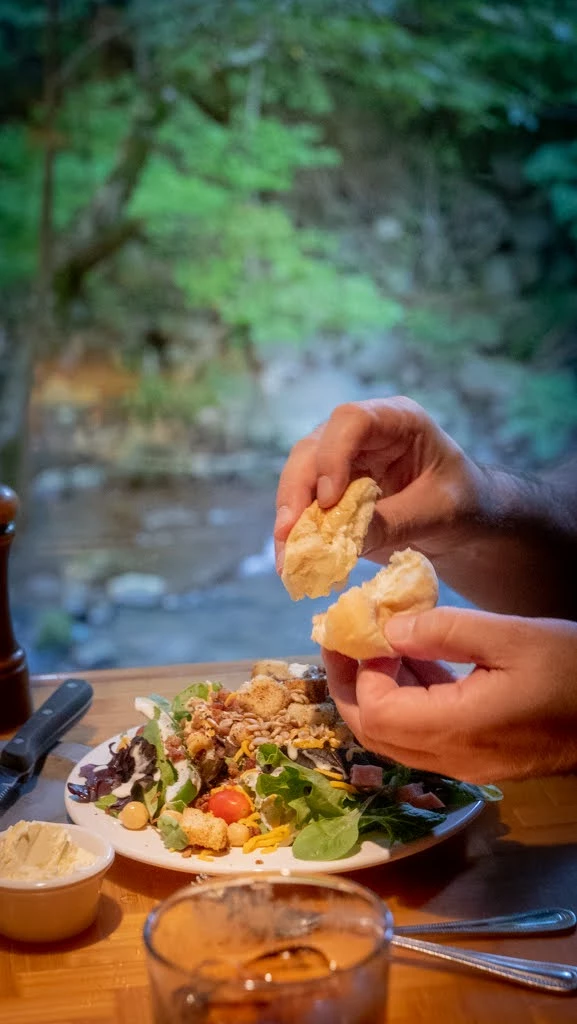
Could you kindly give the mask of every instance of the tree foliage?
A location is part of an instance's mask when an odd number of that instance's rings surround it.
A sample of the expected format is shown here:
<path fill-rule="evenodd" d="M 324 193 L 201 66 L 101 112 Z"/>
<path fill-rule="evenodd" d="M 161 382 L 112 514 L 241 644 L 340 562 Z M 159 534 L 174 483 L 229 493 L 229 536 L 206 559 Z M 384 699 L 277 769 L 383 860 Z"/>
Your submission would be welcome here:
<path fill-rule="evenodd" d="M 569 249 L 572 281 L 577 263 L 577 148 L 571 134 L 577 114 L 577 66 L 571 56 L 577 35 L 577 9 L 571 0 L 235 0 L 109 0 L 0 1 L 0 234 L 0 286 L 5 289 L 30 288 L 38 278 L 41 223 L 49 246 L 48 279 L 58 314 L 141 330 L 144 319 L 159 324 L 171 309 L 207 312 L 226 326 L 231 344 L 305 343 L 319 336 L 360 336 L 402 323 L 446 357 L 470 344 L 494 344 L 491 316 L 473 314 L 451 324 L 430 314 L 427 304 L 402 306 L 371 267 L 344 257 L 336 235 L 296 215 L 290 199 L 302 175 L 329 175 L 342 159 L 337 133 L 341 109 L 371 112 L 385 139 L 412 137 L 423 164 L 488 173 L 491 156 L 501 145 L 523 155 L 527 186 L 548 199 Z"/>

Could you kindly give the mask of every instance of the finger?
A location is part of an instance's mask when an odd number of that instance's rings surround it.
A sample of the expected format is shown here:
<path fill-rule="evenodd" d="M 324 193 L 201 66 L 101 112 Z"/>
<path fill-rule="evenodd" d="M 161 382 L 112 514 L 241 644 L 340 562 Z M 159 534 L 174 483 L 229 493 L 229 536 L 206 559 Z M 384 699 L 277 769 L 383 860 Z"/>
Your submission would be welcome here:
<path fill-rule="evenodd" d="M 362 669 L 358 674 L 356 689 L 359 727 L 370 745 L 390 746 L 394 745 L 407 749 L 429 751 L 442 751 L 448 743 L 459 745 L 475 724 L 477 717 L 477 697 L 467 689 L 468 679 L 455 680 L 452 685 L 412 686 L 382 686 L 382 676 Z"/>
<path fill-rule="evenodd" d="M 457 678 L 456 674 L 451 668 L 436 661 L 422 661 L 406 657 L 403 660 L 403 666 L 413 674 L 418 684 L 427 687 L 434 685 L 440 685 L 448 683 L 453 683 Z"/>
<path fill-rule="evenodd" d="M 357 662 L 338 653 L 322 648 L 322 658 L 327 674 L 327 681 L 329 692 L 335 703 L 341 717 L 356 736 L 358 734 L 359 724 L 359 715 L 356 698 L 356 682 L 358 667 Z"/>
<path fill-rule="evenodd" d="M 318 491 L 319 505 L 329 508 L 341 498 L 351 478 L 355 461 L 360 454 L 378 450 L 382 469 L 399 457 L 406 448 L 409 439 L 411 419 L 414 415 L 410 401 L 396 398 L 385 400 L 371 400 L 343 405 L 336 408 L 327 422 L 319 440 L 317 455 Z"/>
<path fill-rule="evenodd" d="M 460 663 L 473 662 L 484 667 L 500 668 L 511 665 L 528 640 L 528 622 L 520 617 L 499 615 L 473 610 L 445 607 L 440 607 L 415 615 L 396 615 L 386 623 L 385 632 L 387 638 L 397 652 L 421 660 L 443 660 Z"/>
<path fill-rule="evenodd" d="M 282 572 L 285 544 L 290 532 L 302 513 L 311 503 L 315 496 L 317 478 L 316 463 L 316 439 L 314 433 L 294 446 L 283 469 L 278 483 L 276 501 L 277 512 L 273 531 L 277 572 Z"/>
<path fill-rule="evenodd" d="M 450 522 L 454 515 L 455 495 L 449 486 L 441 487 L 439 483 L 432 487 L 430 478 L 426 475 L 421 475 L 400 490 L 385 497 L 378 501 L 373 519 L 366 535 L 362 554 L 366 557 L 370 557 L 372 553 L 395 548 L 412 540 L 416 537 L 428 534 L 442 523 Z"/>

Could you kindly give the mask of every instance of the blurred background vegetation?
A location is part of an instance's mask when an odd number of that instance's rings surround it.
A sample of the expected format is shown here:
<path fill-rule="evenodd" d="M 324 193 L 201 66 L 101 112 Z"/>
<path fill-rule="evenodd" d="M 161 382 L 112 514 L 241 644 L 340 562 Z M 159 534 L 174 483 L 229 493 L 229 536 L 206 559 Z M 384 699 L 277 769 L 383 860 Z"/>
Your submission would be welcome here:
<path fill-rule="evenodd" d="M 15 566 L 16 601 L 30 645 L 74 658 L 96 643 L 96 664 L 154 659 L 146 648 L 110 652 L 119 607 L 184 613 L 178 635 L 189 631 L 185 597 L 242 579 L 253 581 L 255 608 L 271 607 L 270 533 L 275 475 L 289 446 L 344 400 L 399 393 L 414 396 L 477 458 L 529 469 L 563 458 L 577 437 L 577 7 L 566 0 L 174 0 L 0 0 L 0 478 L 27 494 L 28 519 Z M 169 645 L 156 660 L 222 655 L 222 635 L 203 647 Z M 242 653 L 241 631 L 228 628 L 230 655 Z M 293 651 L 307 635 L 303 620 L 295 620 Z"/>

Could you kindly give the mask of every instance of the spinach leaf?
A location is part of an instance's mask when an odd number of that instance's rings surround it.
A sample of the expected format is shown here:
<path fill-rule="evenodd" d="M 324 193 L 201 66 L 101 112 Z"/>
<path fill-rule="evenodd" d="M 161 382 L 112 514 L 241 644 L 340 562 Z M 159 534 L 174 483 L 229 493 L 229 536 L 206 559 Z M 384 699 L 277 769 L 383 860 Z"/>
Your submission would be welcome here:
<path fill-rule="evenodd" d="M 187 702 L 192 698 L 200 698 L 204 700 L 208 699 L 210 693 L 215 693 L 222 689 L 221 683 L 206 681 L 193 683 L 180 692 L 173 700 L 171 706 L 171 714 L 175 721 L 178 722 L 185 718 L 190 718 L 191 716 L 186 706 Z"/>
<path fill-rule="evenodd" d="M 157 821 L 157 826 L 165 847 L 170 850 L 184 850 L 189 844 L 188 838 L 179 824 L 172 816 L 162 814 Z"/>
<path fill-rule="evenodd" d="M 407 843 L 430 833 L 436 825 L 442 824 L 446 817 L 446 812 L 418 808 L 406 803 L 399 803 L 381 807 L 372 806 L 362 814 L 359 828 L 361 832 L 375 831 L 385 836 L 390 843 L 398 842 Z"/>
<path fill-rule="evenodd" d="M 359 826 L 362 812 L 360 808 L 356 808 L 337 818 L 319 820 L 310 822 L 296 837 L 292 849 L 294 856 L 299 859 L 306 860 L 333 860 L 341 858 L 349 854 L 359 840 Z"/>

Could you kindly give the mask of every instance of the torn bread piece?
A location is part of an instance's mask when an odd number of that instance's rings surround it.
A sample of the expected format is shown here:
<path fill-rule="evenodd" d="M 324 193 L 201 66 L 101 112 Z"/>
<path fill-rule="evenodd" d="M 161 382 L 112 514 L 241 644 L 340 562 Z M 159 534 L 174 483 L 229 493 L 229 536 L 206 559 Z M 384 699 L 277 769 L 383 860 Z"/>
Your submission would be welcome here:
<path fill-rule="evenodd" d="M 320 508 L 316 499 L 301 515 L 288 537 L 285 550 L 282 580 L 292 599 L 299 600 L 304 597 L 314 598 L 329 595 L 334 588 L 345 585 L 350 572 L 360 557 L 364 541 L 376 504 L 381 492 L 376 482 L 367 476 L 352 482 L 338 503 L 327 510 Z"/>
<path fill-rule="evenodd" d="M 328 650 L 333 650 L 356 660 L 365 660 L 396 655 L 384 634 L 385 623 L 394 615 L 400 613 L 415 613 L 433 608 L 438 600 L 438 582 L 435 569 L 425 556 L 409 548 L 403 551 L 394 552 L 387 567 L 379 571 L 373 579 L 347 591 L 324 613 L 313 617 L 312 639 Z"/>

